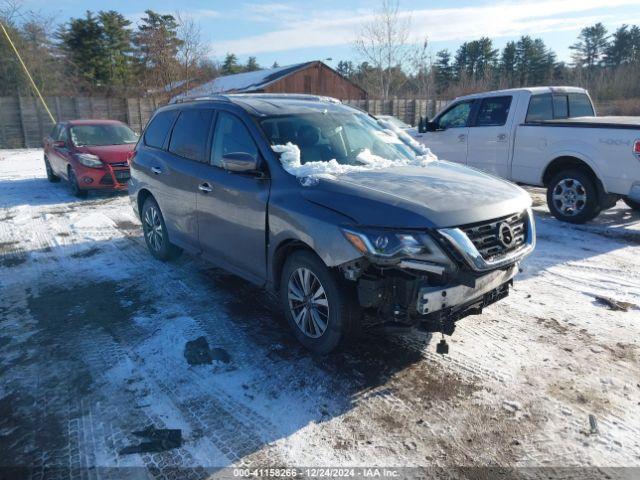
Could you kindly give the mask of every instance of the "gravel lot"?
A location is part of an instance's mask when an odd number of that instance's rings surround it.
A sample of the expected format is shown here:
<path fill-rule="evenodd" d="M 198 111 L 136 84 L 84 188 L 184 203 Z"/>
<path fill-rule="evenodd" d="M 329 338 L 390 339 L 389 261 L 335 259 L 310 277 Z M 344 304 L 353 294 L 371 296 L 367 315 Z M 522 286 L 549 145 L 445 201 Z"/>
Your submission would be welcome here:
<path fill-rule="evenodd" d="M 174 263 L 162 264 L 147 254 L 139 224 L 125 194 L 91 194 L 86 201 L 70 197 L 64 184 L 47 183 L 40 150 L 0 151 L 0 466 L 30 466 L 35 479 L 47 471 L 76 472 L 79 478 L 97 478 L 97 471 L 86 467 L 148 467 L 133 470 L 141 477 L 170 475 L 202 477 L 201 467 L 259 466 L 503 466 L 507 467 L 640 466 L 640 215 L 620 203 L 586 226 L 563 225 L 548 215 L 541 191 L 533 189 L 538 231 L 538 249 L 525 263 L 511 295 L 479 315 L 462 320 L 450 342 L 449 356 L 434 353 L 438 338 L 419 332 L 392 333 L 366 332 L 361 341 L 327 358 L 313 358 L 296 343 L 269 295 L 186 254 Z M 215 351 L 211 364 L 190 365 L 185 358 L 185 344 L 202 336 Z M 606 297 L 631 304 L 628 311 L 614 310 L 596 297 Z"/>

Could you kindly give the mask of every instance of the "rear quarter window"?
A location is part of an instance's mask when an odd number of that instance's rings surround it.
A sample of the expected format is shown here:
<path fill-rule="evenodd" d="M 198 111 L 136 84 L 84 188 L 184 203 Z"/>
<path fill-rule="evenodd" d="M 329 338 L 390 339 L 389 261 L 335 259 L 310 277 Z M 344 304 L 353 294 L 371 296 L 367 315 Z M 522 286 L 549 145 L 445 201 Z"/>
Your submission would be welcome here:
<path fill-rule="evenodd" d="M 578 93 L 573 93 L 568 95 L 569 107 L 569 112 L 571 117 L 576 117 L 589 116 L 587 117 L 595 116 L 595 113 L 593 107 L 589 98 L 586 94 Z"/>
<path fill-rule="evenodd" d="M 144 141 L 145 145 L 156 148 L 162 148 L 164 144 L 170 129 L 178 113 L 176 110 L 167 111 L 158 113 L 147 127 L 144 134 Z"/>

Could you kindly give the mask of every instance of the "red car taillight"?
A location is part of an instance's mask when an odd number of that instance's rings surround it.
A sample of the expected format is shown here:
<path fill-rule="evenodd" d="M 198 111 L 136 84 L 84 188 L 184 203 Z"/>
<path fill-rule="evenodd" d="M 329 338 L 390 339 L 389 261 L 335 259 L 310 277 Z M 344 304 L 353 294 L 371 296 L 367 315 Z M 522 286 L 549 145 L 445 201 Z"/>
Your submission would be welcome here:
<path fill-rule="evenodd" d="M 633 151 L 636 156 L 636 157 L 640 158 L 640 138 L 638 141 L 637 139 L 634 143 Z"/>

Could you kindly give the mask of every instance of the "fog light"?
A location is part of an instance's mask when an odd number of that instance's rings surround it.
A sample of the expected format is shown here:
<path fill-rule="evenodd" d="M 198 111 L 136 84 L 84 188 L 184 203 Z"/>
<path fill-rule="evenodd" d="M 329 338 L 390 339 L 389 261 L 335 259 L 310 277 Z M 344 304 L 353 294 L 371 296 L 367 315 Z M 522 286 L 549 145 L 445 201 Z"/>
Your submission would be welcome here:
<path fill-rule="evenodd" d="M 85 184 L 89 184 L 93 183 L 93 179 L 89 177 L 83 177 L 83 181 Z"/>

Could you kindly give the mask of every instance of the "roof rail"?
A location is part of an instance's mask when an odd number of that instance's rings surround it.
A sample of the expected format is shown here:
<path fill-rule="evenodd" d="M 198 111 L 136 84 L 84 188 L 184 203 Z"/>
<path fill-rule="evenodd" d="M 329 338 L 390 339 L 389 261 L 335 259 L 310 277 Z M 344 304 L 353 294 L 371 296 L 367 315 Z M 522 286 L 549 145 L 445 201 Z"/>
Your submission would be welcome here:
<path fill-rule="evenodd" d="M 173 104 L 176 103 L 182 103 L 194 101 L 198 101 L 217 100 L 229 101 L 228 96 L 219 94 L 213 94 L 215 95 L 193 96 L 187 96 L 173 99 L 169 102 Z"/>
<path fill-rule="evenodd" d="M 338 99 L 332 97 L 326 96 L 307 94 L 283 93 L 230 93 L 223 96 L 230 98 L 246 98 L 269 99 L 287 99 L 298 100 L 317 101 L 340 104 L 342 102 Z"/>

